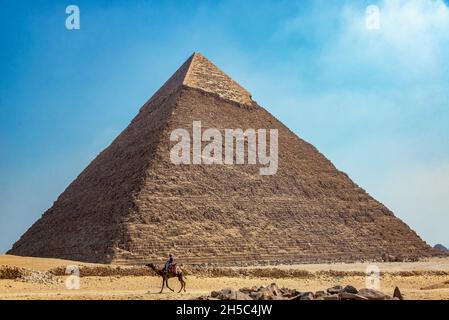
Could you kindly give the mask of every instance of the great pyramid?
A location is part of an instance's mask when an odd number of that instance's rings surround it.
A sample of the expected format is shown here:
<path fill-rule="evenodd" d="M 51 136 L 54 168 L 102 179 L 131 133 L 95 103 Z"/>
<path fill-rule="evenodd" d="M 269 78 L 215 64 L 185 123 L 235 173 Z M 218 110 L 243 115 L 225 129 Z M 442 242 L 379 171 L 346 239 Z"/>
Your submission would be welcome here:
<path fill-rule="evenodd" d="M 8 253 L 17 255 L 62 258 L 92 262 L 136 263 L 158 261 L 170 252 L 182 263 L 201 263 L 208 262 L 231 265 L 243 263 L 304 263 L 337 261 L 376 260 L 386 256 L 398 259 L 413 259 L 435 255 L 435 251 L 393 213 L 358 186 L 311 145 L 298 137 L 253 100 L 248 92 L 199 53 L 194 53 L 140 110 L 127 128 L 103 151 L 90 164 L 67 188 L 48 211 L 25 233 Z M 177 128 L 192 130 L 193 121 L 201 121 L 202 128 L 255 128 L 278 129 L 279 165 L 275 175 L 260 175 L 258 165 L 250 164 L 237 165 L 173 164 L 170 160 L 170 151 L 174 144 L 169 140 L 171 131 Z"/>

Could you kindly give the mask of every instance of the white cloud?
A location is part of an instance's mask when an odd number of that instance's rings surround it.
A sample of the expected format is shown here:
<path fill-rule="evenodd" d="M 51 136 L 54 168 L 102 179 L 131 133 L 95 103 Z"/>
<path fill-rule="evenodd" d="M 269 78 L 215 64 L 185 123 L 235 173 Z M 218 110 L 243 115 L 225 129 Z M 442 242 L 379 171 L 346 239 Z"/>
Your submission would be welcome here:
<path fill-rule="evenodd" d="M 337 51 L 351 48 L 352 52 L 351 56 L 357 56 L 362 63 L 375 64 L 376 67 L 390 70 L 393 62 L 398 73 L 405 71 L 408 75 L 419 75 L 423 74 L 438 76 L 446 75 L 442 66 L 446 64 L 449 48 L 448 44 L 449 36 L 449 9 L 443 1 L 439 0 L 385 0 L 379 3 L 380 13 L 380 30 L 370 30 L 365 27 L 366 15 L 358 9 L 349 5 L 345 6 L 342 16 L 343 31 L 334 44 Z"/>

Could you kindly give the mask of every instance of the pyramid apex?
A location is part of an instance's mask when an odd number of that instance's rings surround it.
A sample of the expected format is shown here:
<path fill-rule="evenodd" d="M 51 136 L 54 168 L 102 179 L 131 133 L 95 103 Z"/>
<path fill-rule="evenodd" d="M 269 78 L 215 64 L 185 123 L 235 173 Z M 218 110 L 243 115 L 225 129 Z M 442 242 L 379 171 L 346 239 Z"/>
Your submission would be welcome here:
<path fill-rule="evenodd" d="M 230 77 L 222 71 L 203 55 L 199 52 L 195 51 L 165 83 L 152 98 L 153 99 L 161 95 L 166 96 L 181 86 L 193 88 L 218 95 L 222 99 L 233 101 L 248 106 L 253 106 L 254 102 L 251 97 L 250 93 Z"/>
<path fill-rule="evenodd" d="M 200 57 L 206 58 L 205 57 L 202 53 L 198 51 L 194 51 L 191 57 L 197 57 L 195 56 Z"/>
<path fill-rule="evenodd" d="M 247 105 L 252 105 L 253 101 L 250 93 L 230 77 L 222 71 L 203 55 L 199 52 L 195 51 L 186 62 L 189 66 L 184 76 L 183 85 L 216 94 L 221 98 Z"/>

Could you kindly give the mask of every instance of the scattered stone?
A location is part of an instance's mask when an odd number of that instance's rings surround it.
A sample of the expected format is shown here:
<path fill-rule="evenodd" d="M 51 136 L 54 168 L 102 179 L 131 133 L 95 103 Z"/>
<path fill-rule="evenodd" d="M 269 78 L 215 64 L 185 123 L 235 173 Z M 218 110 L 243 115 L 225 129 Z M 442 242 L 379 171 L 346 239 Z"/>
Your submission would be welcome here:
<path fill-rule="evenodd" d="M 314 298 L 315 299 L 317 299 L 322 298 L 327 295 L 327 293 L 323 291 L 317 291 L 316 293 L 315 291 Z"/>
<path fill-rule="evenodd" d="M 396 287 L 393 297 L 391 297 L 377 290 L 365 288 L 358 290 L 354 286 L 350 285 L 343 287 L 339 285 L 329 288 L 325 291 L 308 292 L 301 292 L 295 289 L 284 288 L 280 288 L 274 283 L 267 286 L 255 287 L 249 288 L 247 287 L 237 290 L 230 288 L 226 288 L 219 291 L 212 291 L 210 296 L 202 296 L 197 299 L 200 300 L 402 300 L 403 298 L 398 287 Z"/>
<path fill-rule="evenodd" d="M 350 285 L 346 285 L 348 286 L 344 287 L 342 291 L 347 293 L 358 294 L 358 291 L 354 286 Z"/>
<path fill-rule="evenodd" d="M 19 279 L 22 278 L 31 274 L 31 271 L 26 269 L 13 266 L 0 266 L 0 280 L 6 279 L 13 280 Z"/>
<path fill-rule="evenodd" d="M 313 292 L 306 292 L 301 295 L 299 300 L 314 300 L 314 296 Z"/>
<path fill-rule="evenodd" d="M 230 300 L 252 300 L 250 296 L 239 291 L 235 291 L 235 296 L 233 295 Z"/>
<path fill-rule="evenodd" d="M 239 289 L 240 293 L 241 292 L 249 295 L 251 292 L 257 290 L 257 288 L 255 287 L 251 288 L 253 289 L 246 287 Z"/>
<path fill-rule="evenodd" d="M 217 298 L 220 294 L 220 292 L 214 291 L 212 291 L 210 295 L 212 298 Z"/>
<path fill-rule="evenodd" d="M 255 294 L 255 296 L 259 297 L 259 301 L 261 297 L 264 300 L 270 300 L 274 297 L 278 297 L 281 296 L 280 290 L 279 289 L 275 283 L 273 283 L 268 286 L 263 286 L 255 290 L 257 294 Z"/>
<path fill-rule="evenodd" d="M 263 294 L 263 292 L 259 292 L 255 291 L 257 292 L 252 292 L 248 295 L 254 300 L 265 300 L 267 299 L 263 299 L 264 292 Z"/>
<path fill-rule="evenodd" d="M 25 276 L 21 278 L 21 281 L 28 283 L 48 284 L 53 284 L 55 281 L 53 275 L 47 272 L 37 271 L 32 271 L 30 275 Z"/>
<path fill-rule="evenodd" d="M 237 291 L 231 288 L 227 288 L 220 291 L 215 291 L 211 292 L 211 298 L 221 300 L 253 300 L 248 295 L 240 291 Z"/>
<path fill-rule="evenodd" d="M 388 299 L 388 296 L 381 292 L 377 290 L 373 289 L 364 288 L 359 290 L 358 294 L 369 299 L 370 300 L 384 300 Z"/>
<path fill-rule="evenodd" d="M 278 288 L 276 284 L 274 283 L 272 283 L 268 288 L 268 289 L 273 296 L 280 296 L 280 293 Z"/>
<path fill-rule="evenodd" d="M 341 285 L 337 285 L 333 287 L 327 289 L 327 292 L 330 294 L 339 294 L 343 289 L 343 287 Z"/>
<path fill-rule="evenodd" d="M 298 296 L 301 295 L 301 292 L 300 292 L 295 289 L 282 288 L 279 290 L 282 296 L 288 298 L 293 298 Z"/>

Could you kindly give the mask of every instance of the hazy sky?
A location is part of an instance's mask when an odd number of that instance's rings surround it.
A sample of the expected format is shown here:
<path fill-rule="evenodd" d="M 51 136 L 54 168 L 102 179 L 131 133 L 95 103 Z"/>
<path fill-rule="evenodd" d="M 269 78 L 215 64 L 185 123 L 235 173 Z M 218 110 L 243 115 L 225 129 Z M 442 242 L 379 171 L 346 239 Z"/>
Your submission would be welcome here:
<path fill-rule="evenodd" d="M 0 1 L 0 252 L 6 251 L 42 214 L 65 188 L 111 140 L 126 127 L 142 105 L 193 51 L 200 51 L 251 92 L 254 99 L 303 138 L 312 143 L 340 169 L 348 173 L 353 180 L 392 210 L 430 244 L 449 243 L 449 10 L 442 0 L 390 1 L 263 1 L 90 1 Z M 69 31 L 65 27 L 65 7 L 70 4 L 78 4 L 81 14 L 81 29 Z M 372 3 L 380 7 L 380 30 L 368 30 L 365 24 L 365 8 Z"/>

